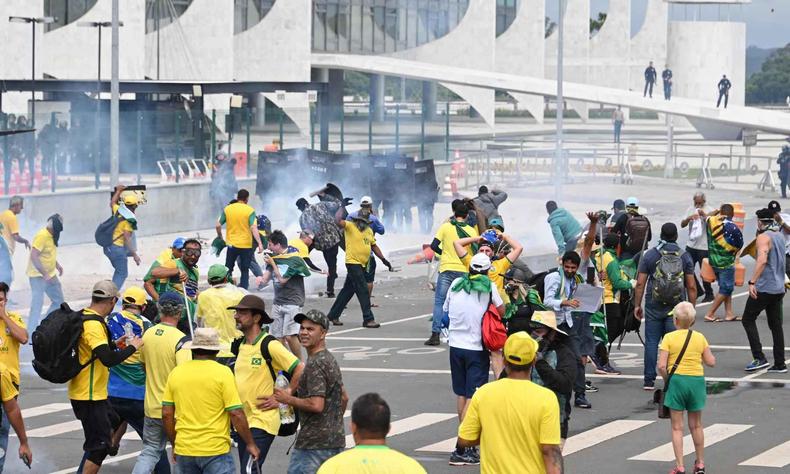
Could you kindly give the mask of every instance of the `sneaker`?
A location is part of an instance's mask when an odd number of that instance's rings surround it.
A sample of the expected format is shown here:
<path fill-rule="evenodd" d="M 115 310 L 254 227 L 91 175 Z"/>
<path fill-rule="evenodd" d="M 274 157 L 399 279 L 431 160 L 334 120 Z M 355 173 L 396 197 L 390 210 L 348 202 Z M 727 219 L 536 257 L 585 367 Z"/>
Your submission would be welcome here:
<path fill-rule="evenodd" d="M 655 383 L 653 382 L 644 382 L 643 386 L 643 390 L 648 391 L 653 391 L 655 388 Z"/>
<path fill-rule="evenodd" d="M 596 393 L 600 390 L 595 386 L 594 386 L 590 380 L 586 380 L 585 383 L 585 391 L 588 393 Z"/>
<path fill-rule="evenodd" d="M 669 473 L 670 474 L 685 474 L 685 470 L 678 467 L 674 467 Z"/>
<path fill-rule="evenodd" d="M 787 366 L 785 365 L 777 366 L 779 365 L 775 364 L 766 370 L 769 373 L 787 373 L 788 371 Z"/>
<path fill-rule="evenodd" d="M 753 372 L 764 368 L 768 368 L 770 365 L 767 360 L 763 360 L 755 359 L 748 365 L 743 369 L 747 372 Z"/>
<path fill-rule="evenodd" d="M 471 457 L 475 460 L 475 464 L 480 464 L 480 455 L 479 446 L 474 446 L 470 448 L 467 448 L 467 454 L 473 456 Z"/>
<path fill-rule="evenodd" d="M 343 322 L 338 319 L 329 319 L 329 320 L 333 326 L 343 326 L 344 324 Z"/>
<path fill-rule="evenodd" d="M 603 366 L 602 370 L 604 374 L 611 375 L 620 375 L 621 373 L 620 371 L 615 368 L 609 363 L 608 363 Z"/>
<path fill-rule="evenodd" d="M 590 355 L 589 359 L 592 363 L 595 369 L 595 373 L 599 373 L 598 371 L 603 369 L 605 365 L 600 359 L 599 357 L 595 355 Z"/>
<path fill-rule="evenodd" d="M 424 345 L 429 346 L 439 346 L 440 344 L 440 333 L 436 332 L 432 332 L 432 333 L 429 339 L 424 342 Z"/>
<path fill-rule="evenodd" d="M 374 320 L 370 320 L 365 322 L 361 325 L 365 328 L 378 328 L 382 325 Z"/>
<path fill-rule="evenodd" d="M 451 454 L 449 461 L 449 465 L 455 466 L 476 465 L 480 464 L 479 459 L 477 459 L 472 455 L 470 450 L 466 449 L 463 453 L 460 454 L 455 451 Z"/>
<path fill-rule="evenodd" d="M 695 460 L 693 474 L 705 474 L 705 469 L 704 464 L 700 463 L 699 462 Z"/>
<path fill-rule="evenodd" d="M 335 298 L 335 293 L 333 291 L 331 292 L 328 291 L 326 294 L 326 297 L 332 299 L 330 298 Z"/>
<path fill-rule="evenodd" d="M 574 406 L 575 406 L 579 408 L 587 409 L 591 408 L 591 404 L 586 398 L 584 395 L 578 395 L 575 397 Z"/>

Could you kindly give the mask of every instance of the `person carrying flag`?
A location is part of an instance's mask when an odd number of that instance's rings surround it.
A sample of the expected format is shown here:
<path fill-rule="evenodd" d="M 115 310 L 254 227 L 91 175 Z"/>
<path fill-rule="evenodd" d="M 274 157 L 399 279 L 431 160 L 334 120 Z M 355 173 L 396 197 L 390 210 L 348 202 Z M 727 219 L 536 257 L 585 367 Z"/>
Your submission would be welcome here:
<path fill-rule="evenodd" d="M 274 293 L 274 298 L 271 315 L 273 322 L 270 327 L 270 333 L 277 338 L 297 356 L 301 359 L 301 347 L 298 337 L 300 325 L 294 321 L 294 317 L 301 312 L 305 299 L 304 278 L 311 274 L 298 249 L 288 244 L 287 238 L 281 230 L 274 230 L 269 236 L 268 250 L 265 257 L 266 267 L 262 277 L 264 286 L 273 279 Z"/>

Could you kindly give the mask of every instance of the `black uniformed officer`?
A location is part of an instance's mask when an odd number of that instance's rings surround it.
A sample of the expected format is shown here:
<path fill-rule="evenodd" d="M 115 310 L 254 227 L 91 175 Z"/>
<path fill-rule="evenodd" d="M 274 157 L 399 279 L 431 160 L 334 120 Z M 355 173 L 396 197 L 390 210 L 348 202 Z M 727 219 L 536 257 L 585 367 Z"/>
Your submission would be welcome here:
<path fill-rule="evenodd" d="M 644 90 L 643 97 L 648 95 L 652 98 L 653 87 L 657 77 L 657 73 L 652 61 L 650 61 L 649 66 L 645 69 L 644 73 L 645 81 L 645 86 Z"/>
<path fill-rule="evenodd" d="M 728 104 L 729 91 L 732 85 L 730 81 L 725 74 L 723 75 L 721 80 L 719 81 L 718 86 L 719 94 L 717 102 L 717 108 L 721 105 L 722 96 L 724 99 L 724 108 L 727 108 Z"/>

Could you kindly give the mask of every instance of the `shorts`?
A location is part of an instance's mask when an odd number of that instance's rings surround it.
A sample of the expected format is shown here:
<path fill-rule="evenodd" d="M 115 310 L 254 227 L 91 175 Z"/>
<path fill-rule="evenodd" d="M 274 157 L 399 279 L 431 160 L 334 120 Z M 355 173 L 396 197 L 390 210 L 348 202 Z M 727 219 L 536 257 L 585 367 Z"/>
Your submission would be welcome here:
<path fill-rule="evenodd" d="M 488 352 L 483 350 L 479 351 L 450 347 L 450 363 L 452 386 L 453 392 L 458 396 L 470 398 L 478 388 L 488 382 L 489 374 L 489 359 Z"/>
<path fill-rule="evenodd" d="M 715 274 L 718 285 L 718 291 L 720 295 L 726 296 L 730 296 L 733 294 L 735 281 L 735 268 L 733 266 L 726 269 L 719 269 L 715 268 L 713 269 Z"/>
<path fill-rule="evenodd" d="M 75 416 L 81 423 L 83 428 L 85 439 L 83 446 L 83 451 L 97 451 L 105 449 L 110 449 L 112 442 L 111 438 L 113 430 L 120 425 L 120 419 L 111 407 L 108 400 L 70 400 Z"/>
<path fill-rule="evenodd" d="M 366 283 L 374 283 L 377 264 L 376 263 L 375 256 L 371 255 L 371 256 L 365 270 L 365 279 Z"/>
<path fill-rule="evenodd" d="M 301 307 L 294 305 L 273 305 L 271 317 L 274 321 L 270 324 L 269 331 L 271 335 L 279 339 L 287 336 L 298 335 L 300 329 L 300 325 L 294 321 L 294 317 L 301 312 Z"/>
<path fill-rule="evenodd" d="M 706 385 L 704 376 L 695 376 L 675 374 L 671 378 L 668 390 L 665 394 L 664 405 L 672 410 L 694 412 L 700 411 L 704 408 L 706 400 Z"/>

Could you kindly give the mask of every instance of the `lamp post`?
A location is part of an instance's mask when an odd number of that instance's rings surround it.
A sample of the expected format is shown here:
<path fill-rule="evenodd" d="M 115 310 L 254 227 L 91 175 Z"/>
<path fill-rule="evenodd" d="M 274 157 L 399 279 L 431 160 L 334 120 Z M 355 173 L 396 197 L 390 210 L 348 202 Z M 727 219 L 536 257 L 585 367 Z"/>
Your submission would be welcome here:
<path fill-rule="evenodd" d="M 8 21 L 12 23 L 26 23 L 31 25 L 32 38 L 31 47 L 31 103 L 30 128 L 35 129 L 36 114 L 35 111 L 35 88 L 36 84 L 35 65 L 36 43 L 36 24 L 49 24 L 54 22 L 55 18 L 50 16 L 40 17 L 9 16 Z M 29 160 L 30 176 L 33 176 L 33 171 L 35 152 L 35 138 L 32 141 L 31 157 L 34 157 Z"/>
<path fill-rule="evenodd" d="M 97 53 L 97 72 L 96 95 L 96 148 L 94 158 L 95 189 L 98 189 L 100 185 L 100 165 L 101 143 L 100 145 L 101 133 L 100 121 L 101 113 L 101 101 L 100 97 L 101 91 L 101 62 L 102 28 L 107 28 L 112 26 L 112 22 L 108 21 L 98 22 L 99 21 L 89 22 L 77 22 L 78 27 L 96 28 L 98 34 Z M 123 26 L 122 21 L 118 26 Z"/>
<path fill-rule="evenodd" d="M 557 57 L 557 83 L 556 112 L 556 151 L 555 162 L 554 195 L 556 201 L 560 201 L 561 187 L 564 175 L 563 130 L 564 99 L 563 94 L 563 67 L 564 60 L 563 56 L 564 42 L 564 21 L 566 0 L 559 0 L 558 42 Z"/>

